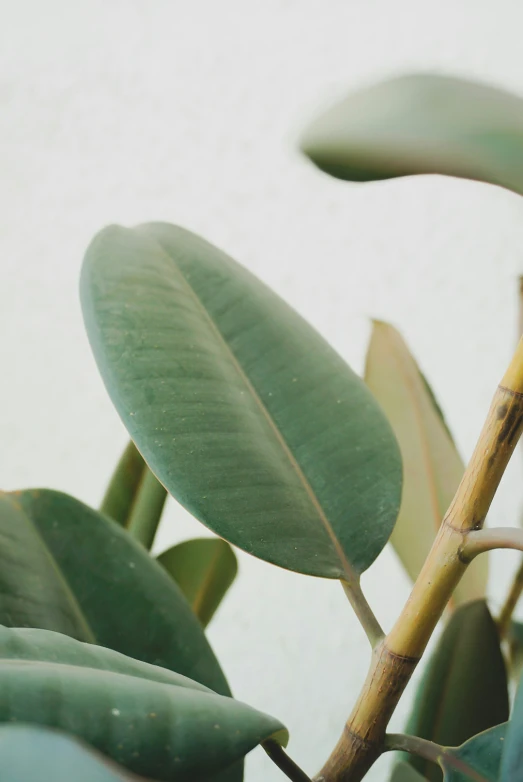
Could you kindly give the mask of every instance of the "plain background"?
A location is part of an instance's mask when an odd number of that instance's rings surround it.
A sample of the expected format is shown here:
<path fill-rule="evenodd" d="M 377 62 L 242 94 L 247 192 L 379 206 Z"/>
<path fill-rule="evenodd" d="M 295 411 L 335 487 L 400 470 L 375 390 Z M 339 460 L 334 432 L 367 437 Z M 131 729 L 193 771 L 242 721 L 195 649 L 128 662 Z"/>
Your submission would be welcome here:
<path fill-rule="evenodd" d="M 496 385 L 510 357 L 516 337 L 518 273 L 523 272 L 523 200 L 487 185 L 431 177 L 364 185 L 341 184 L 317 172 L 295 151 L 300 129 L 317 110 L 348 90 L 387 75 L 422 69 L 482 79 L 523 94 L 522 7 L 518 0 L 444 0 L 438 3 L 409 0 L 269 0 L 264 2 L 145 0 L 0 0 L 0 485 L 6 489 L 43 485 L 64 490 L 91 504 L 99 503 L 108 477 L 127 439 L 99 378 L 83 329 L 77 290 L 82 255 L 93 234 L 109 222 L 131 224 L 151 219 L 168 220 L 199 232 L 245 264 L 303 313 L 358 371 L 362 369 L 370 315 L 389 320 L 402 330 L 441 401 L 463 456 L 469 457 Z M 291 731 L 290 753 L 311 775 L 319 769 L 337 739 L 367 670 L 367 643 L 338 584 L 290 574 L 240 554 L 240 575 L 208 632 L 237 697 L 282 719 Z M 387 549 L 363 580 L 368 597 L 384 625 L 389 628 L 408 594 L 408 583 L 393 553 Z M 519 452 L 506 476 L 491 514 L 490 524 L 519 523 L 523 463 Z M 206 531 L 172 502 L 157 547 Z M 490 591 L 492 608 L 498 608 L 516 559 L 504 552 L 493 558 Z M 247 780 L 258 782 L 283 778 L 259 749 L 248 760 Z M 408 711 L 410 694 L 394 716 L 393 727 L 400 731 Z M 370 782 L 386 779 L 386 758 L 369 773 Z"/>

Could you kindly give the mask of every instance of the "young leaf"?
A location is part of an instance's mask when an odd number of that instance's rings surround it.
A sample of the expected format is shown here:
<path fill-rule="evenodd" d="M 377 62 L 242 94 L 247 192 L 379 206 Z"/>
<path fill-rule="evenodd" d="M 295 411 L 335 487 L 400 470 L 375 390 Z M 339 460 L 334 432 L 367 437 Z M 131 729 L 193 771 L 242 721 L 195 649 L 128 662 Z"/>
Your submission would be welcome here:
<path fill-rule="evenodd" d="M 152 546 L 168 493 L 151 472 L 133 442 L 131 441 L 126 448 L 112 477 L 101 506 L 101 511 L 112 518 L 127 530 L 149 550 Z"/>
<path fill-rule="evenodd" d="M 302 151 L 321 169 L 338 178 L 353 181 L 371 181 L 418 174 L 442 174 L 493 183 L 523 195 L 523 100 L 505 91 L 471 81 L 434 74 L 414 74 L 391 79 L 353 93 L 326 112 L 310 125 L 301 142 Z"/>
<path fill-rule="evenodd" d="M 158 556 L 158 561 L 177 583 L 203 626 L 208 624 L 237 574 L 237 562 L 235 554 L 229 544 L 218 538 L 204 538 L 185 541 L 169 549 Z"/>
<path fill-rule="evenodd" d="M 265 560 L 304 574 L 353 580 L 372 563 L 386 543 L 395 522 L 401 494 L 401 462 L 395 438 L 381 410 L 364 384 L 309 325 L 251 274 L 207 242 L 182 229 L 165 224 L 152 224 L 135 229 L 109 227 L 95 237 L 85 257 L 81 286 L 83 313 L 93 351 L 112 399 L 139 450 L 164 486 L 191 512 L 224 539 Z"/>
<path fill-rule="evenodd" d="M 386 414 L 398 440 L 403 460 L 403 492 L 399 516 L 391 538 L 391 542 L 411 578 L 416 579 L 429 552 L 444 515 L 452 500 L 464 472 L 464 466 L 433 394 L 399 332 L 389 324 L 375 320 L 366 360 L 365 380 Z M 453 596 L 457 604 L 485 596 L 488 576 L 488 557 L 482 556 L 477 558 L 469 567 Z"/>
<path fill-rule="evenodd" d="M 457 746 L 477 734 L 508 719 L 509 707 L 506 671 L 496 626 L 484 601 L 477 601 L 460 607 L 452 616 L 428 665 L 419 687 L 407 732 L 445 746 Z M 440 779 L 439 770 L 426 759 L 410 756 L 408 762 L 431 781 Z"/>
<path fill-rule="evenodd" d="M 112 782 L 148 782 L 145 778 L 136 776 L 67 734 L 55 730 L 27 725 L 11 725 L 5 724 L 0 727 L 0 778 L 5 782 L 73 782 Z"/>
<path fill-rule="evenodd" d="M 505 746 L 502 758 L 499 782 L 520 782 L 523 778 L 523 678 L 521 676 L 513 708 L 510 721 L 507 726 L 505 741 Z"/>
<path fill-rule="evenodd" d="M 426 782 L 426 778 L 419 774 L 409 763 L 401 762 L 394 767 L 390 782 Z"/>
<path fill-rule="evenodd" d="M 0 637 L 0 722 L 23 722 L 61 729 L 78 737 L 133 772 L 164 782 L 174 779 L 185 782 L 209 777 L 227 770 L 258 744 L 269 738 L 285 745 L 288 733 L 280 722 L 228 697 L 222 696 L 186 681 L 164 682 L 171 675 L 166 671 L 154 672 L 154 666 L 142 665 L 143 677 L 135 660 L 127 662 L 110 650 L 92 647 L 54 633 L 32 630 L 29 637 L 39 646 L 38 634 L 44 633 L 42 660 L 37 651 L 18 654 L 15 648 L 28 645 L 23 631 L 4 628 Z M 53 635 L 56 640 L 51 661 L 49 653 L 53 643 Z M 131 673 L 123 672 L 127 665 Z M 89 664 L 94 657 L 95 667 Z M 71 651 L 76 644 L 78 651 Z"/>
<path fill-rule="evenodd" d="M 444 772 L 444 782 L 498 782 L 500 765 L 505 742 L 505 736 L 509 722 L 492 728 L 472 738 L 461 746 L 456 748 L 446 748 L 440 759 L 440 763 Z M 510 777 L 510 782 L 517 782 L 518 776 Z"/>
<path fill-rule="evenodd" d="M 230 694 L 227 684 L 199 623 L 176 584 L 144 549 L 112 521 L 69 496 L 48 490 L 0 494 L 0 533 L 3 543 L 0 553 L 0 622 L 8 626 L 31 627 L 52 630 L 117 650 L 131 657 L 168 668 L 196 680 L 222 694 Z"/>

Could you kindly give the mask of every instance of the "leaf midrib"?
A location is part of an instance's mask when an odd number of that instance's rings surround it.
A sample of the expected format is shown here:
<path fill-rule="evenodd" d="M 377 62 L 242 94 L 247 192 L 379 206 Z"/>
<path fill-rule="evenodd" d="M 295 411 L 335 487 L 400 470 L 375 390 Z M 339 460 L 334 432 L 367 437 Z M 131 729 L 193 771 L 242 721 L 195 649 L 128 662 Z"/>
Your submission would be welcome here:
<path fill-rule="evenodd" d="M 344 576 L 349 583 L 353 583 L 359 580 L 359 576 L 347 558 L 325 513 L 312 487 L 292 452 L 282 433 L 279 429 L 256 389 L 246 374 L 230 346 L 198 295 L 185 276 L 179 265 L 158 238 L 147 232 L 148 238 L 155 243 L 169 262 L 173 263 L 190 295 L 208 323 L 212 331 L 232 362 L 233 366 L 265 418 L 298 478 L 330 539 L 338 556 L 344 572 Z"/>
<path fill-rule="evenodd" d="M 66 578 L 52 554 L 48 546 L 37 525 L 20 502 L 12 495 L 7 495 L 12 503 L 16 506 L 40 542 L 47 558 L 50 562 L 51 566 L 64 590 L 65 596 L 84 629 L 89 643 L 96 644 L 98 643 L 97 639 L 84 614 Z"/>

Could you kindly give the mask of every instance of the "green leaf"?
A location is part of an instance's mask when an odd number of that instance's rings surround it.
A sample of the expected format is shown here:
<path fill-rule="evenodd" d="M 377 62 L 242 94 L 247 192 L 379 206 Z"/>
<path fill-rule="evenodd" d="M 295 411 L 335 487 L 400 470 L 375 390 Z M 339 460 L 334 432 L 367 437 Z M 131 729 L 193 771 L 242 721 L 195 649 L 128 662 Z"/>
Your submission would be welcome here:
<path fill-rule="evenodd" d="M 505 736 L 509 723 L 501 724 L 475 736 L 458 748 L 446 748 L 439 761 L 444 771 L 444 782 L 497 782 L 502 755 L 505 743 Z M 517 782 L 522 777 L 512 776 L 509 782 Z"/>
<path fill-rule="evenodd" d="M 434 74 L 414 74 L 391 79 L 350 94 L 313 122 L 305 133 L 301 143 L 302 150 L 320 169 L 338 178 L 353 181 L 371 181 L 418 174 L 442 174 L 493 183 L 523 195 L 523 101 L 515 95 L 480 83 Z"/>
<path fill-rule="evenodd" d="M 189 540 L 181 543 L 164 552 L 158 557 L 158 561 L 177 583 L 203 626 L 208 624 L 237 574 L 237 562 L 235 554 L 229 544 L 218 538 L 213 538 Z"/>
<path fill-rule="evenodd" d="M 143 456 L 164 486 L 194 515 L 223 538 L 258 557 L 291 570 L 324 577 L 353 579 L 373 562 L 386 543 L 395 522 L 401 494 L 401 463 L 396 441 L 383 414 L 363 382 L 307 323 L 251 274 L 213 246 L 185 230 L 165 224 L 152 224 L 134 229 L 108 227 L 93 240 L 85 257 L 81 286 L 83 312 L 92 348 L 111 398 Z"/>
<path fill-rule="evenodd" d="M 152 546 L 167 497 L 167 491 L 151 472 L 133 442 L 131 441 L 126 448 L 118 464 L 107 490 L 101 506 L 101 511 L 112 518 L 127 530 L 149 550 Z"/>
<path fill-rule="evenodd" d="M 2 725 L 0 729 L 0 778 L 4 782 L 59 782 L 125 782 L 148 782 L 142 777 L 137 777 L 72 737 L 58 731 L 27 725 Z"/>
<path fill-rule="evenodd" d="M 365 380 L 391 423 L 400 447 L 403 461 L 403 488 L 402 501 L 397 522 L 391 537 L 391 542 L 411 578 L 416 579 L 426 559 L 445 513 L 450 505 L 463 475 L 464 467 L 433 393 L 400 334 L 393 326 L 380 321 L 374 321 L 366 362 Z M 485 596 L 488 576 L 488 557 L 482 556 L 477 558 L 468 568 L 453 597 L 457 604 Z"/>
<path fill-rule="evenodd" d="M 480 600 L 460 607 L 452 616 L 430 660 L 417 692 L 414 709 L 406 732 L 445 746 L 458 746 L 473 736 L 508 719 L 509 707 L 506 671 L 496 626 L 484 601 Z M 423 758 L 409 757 L 409 762 L 430 781 L 441 779 L 437 767 Z"/>
<path fill-rule="evenodd" d="M 505 746 L 502 759 L 500 777 L 500 782 L 520 782 L 523 778 L 522 769 L 523 771 L 523 675 L 520 679 L 514 703 L 510 721 L 507 727 Z"/>
<path fill-rule="evenodd" d="M 227 684 L 199 623 L 179 589 L 155 560 L 118 525 L 69 496 L 48 490 L 0 494 L 0 623 L 8 626 L 31 627 L 54 630 L 84 641 L 90 641 L 116 650 L 136 659 L 162 666 L 194 679 L 224 695 L 230 694 Z"/>
<path fill-rule="evenodd" d="M 411 765 L 405 762 L 400 762 L 394 766 L 390 782 L 426 782 L 425 777 L 421 776 Z"/>
<path fill-rule="evenodd" d="M 514 621 L 512 621 L 510 625 L 509 631 L 507 636 L 507 640 L 509 644 L 511 676 L 518 680 L 520 677 L 523 670 L 523 623 Z"/>
<path fill-rule="evenodd" d="M 227 770 L 258 744 L 270 737 L 284 745 L 288 739 L 287 731 L 280 722 L 228 697 L 219 695 L 161 669 L 124 658 L 111 650 L 84 644 L 51 631 L 2 629 L 0 636 L 0 722 L 30 723 L 63 730 L 78 737 L 133 772 L 164 782 L 203 780 Z"/>

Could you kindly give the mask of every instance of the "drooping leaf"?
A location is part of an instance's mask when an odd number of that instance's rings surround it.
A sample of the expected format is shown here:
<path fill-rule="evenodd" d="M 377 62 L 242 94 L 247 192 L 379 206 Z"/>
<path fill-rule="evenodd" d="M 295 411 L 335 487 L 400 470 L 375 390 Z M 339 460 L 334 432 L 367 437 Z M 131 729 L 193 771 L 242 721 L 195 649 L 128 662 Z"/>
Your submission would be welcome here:
<path fill-rule="evenodd" d="M 5 724 L 0 727 L 0 777 L 3 782 L 138 782 L 148 782 L 145 778 L 137 776 L 118 766 L 112 761 L 71 736 L 55 730 L 28 725 L 13 725 Z"/>
<path fill-rule="evenodd" d="M 523 776 L 523 675 L 520 679 L 516 695 L 510 720 L 508 724 L 505 739 L 505 746 L 502 758 L 499 782 L 521 782 Z"/>
<path fill-rule="evenodd" d="M 42 725 L 71 733 L 133 772 L 162 782 L 204 780 L 228 769 L 258 744 L 270 737 L 285 745 L 288 733 L 280 722 L 228 697 L 222 696 L 164 670 L 123 658 L 111 650 L 91 646 L 53 632 L 2 628 L 0 636 L 0 722 L 18 722 Z"/>
<path fill-rule="evenodd" d="M 413 768 L 413 766 L 405 762 L 399 762 L 394 766 L 390 782 L 426 782 L 426 779 Z"/>
<path fill-rule="evenodd" d="M 396 519 L 401 490 L 401 466 L 397 443 L 385 418 L 365 385 L 309 325 L 251 274 L 213 246 L 185 230 L 165 224 L 152 224 L 135 229 L 107 228 L 94 239 L 85 257 L 81 287 L 83 312 L 93 351 L 110 395 L 139 450 L 164 486 L 193 514 L 225 539 L 261 558 L 291 570 L 331 578 L 353 578 L 371 564 L 386 543 Z"/>
<path fill-rule="evenodd" d="M 237 559 L 229 544 L 218 538 L 204 538 L 185 541 L 163 552 L 158 558 L 159 562 L 177 583 L 203 626 L 207 625 L 235 578 L 237 571 Z"/>
<path fill-rule="evenodd" d="M 49 490 L 34 490 L 0 495 L 0 623 L 13 627 L 33 627 L 57 631 L 81 640 L 109 647 L 139 660 L 159 665 L 194 679 L 224 695 L 230 694 L 227 684 L 199 623 L 179 589 L 155 560 L 114 522 L 69 496 Z"/>
<path fill-rule="evenodd" d="M 484 601 L 479 600 L 460 607 L 452 615 L 432 656 L 419 686 L 407 732 L 444 746 L 458 746 L 473 736 L 507 720 L 509 713 L 509 703 L 507 677 L 496 626 Z M 441 779 L 440 771 L 430 761 L 410 755 L 408 761 L 431 782 Z"/>
<path fill-rule="evenodd" d="M 493 87 L 467 80 L 434 74 L 415 74 L 397 77 L 352 93 L 323 114 L 309 126 L 301 142 L 302 151 L 321 169 L 335 177 L 351 181 L 371 181 L 418 174 L 442 174 L 493 183 L 523 195 L 523 100 L 517 96 Z"/>
<path fill-rule="evenodd" d="M 503 723 L 475 736 L 458 748 L 446 748 L 441 757 L 440 762 L 444 771 L 444 782 L 498 782 L 500 766 L 508 723 Z M 510 782 L 518 782 L 518 776 L 510 777 Z"/>
<path fill-rule="evenodd" d="M 416 579 L 429 552 L 444 515 L 451 503 L 464 471 L 464 467 L 433 393 L 398 331 L 386 322 L 374 321 L 366 362 L 365 380 L 385 412 L 392 426 L 399 444 L 403 460 L 403 492 L 399 516 L 391 538 L 391 542 L 411 578 Z M 477 558 L 469 567 L 453 596 L 457 604 L 485 596 L 488 574 L 488 557 L 482 556 Z"/>
<path fill-rule="evenodd" d="M 151 472 L 133 442 L 131 441 L 126 448 L 112 477 L 101 506 L 101 511 L 115 520 L 148 549 L 152 546 L 167 497 L 167 491 Z"/>

